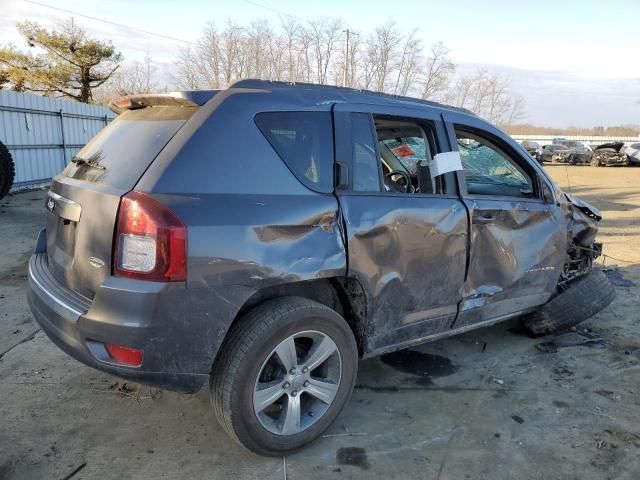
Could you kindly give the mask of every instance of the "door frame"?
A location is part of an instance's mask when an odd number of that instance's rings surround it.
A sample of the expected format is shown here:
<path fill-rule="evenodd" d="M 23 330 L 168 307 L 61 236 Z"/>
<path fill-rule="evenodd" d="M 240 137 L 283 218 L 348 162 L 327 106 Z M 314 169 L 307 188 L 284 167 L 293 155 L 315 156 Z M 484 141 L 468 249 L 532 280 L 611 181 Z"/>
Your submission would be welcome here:
<path fill-rule="evenodd" d="M 353 192 L 353 174 L 352 153 L 353 143 L 349 125 L 340 123 L 351 114 L 364 114 L 368 116 L 377 157 L 379 162 L 378 142 L 373 120 L 374 116 L 384 116 L 404 121 L 427 124 L 432 132 L 436 150 L 432 154 L 450 151 L 451 147 L 442 117 L 442 110 L 436 107 L 432 108 L 382 105 L 361 103 L 342 103 L 334 105 L 333 112 L 334 125 L 335 161 L 341 167 L 337 170 L 340 174 L 345 167 L 348 171 L 348 182 L 340 184 L 335 192 L 340 204 L 340 210 L 347 249 L 347 276 L 354 278 L 360 283 L 368 299 L 366 303 L 365 342 L 365 356 L 373 355 L 421 343 L 436 335 L 446 335 L 457 318 L 467 266 L 468 244 L 468 213 L 461 199 L 456 171 L 445 174 L 445 194 L 434 193 L 416 194 L 389 192 L 382 189 L 378 192 Z M 455 294 L 455 300 L 450 306 L 449 317 L 440 312 L 443 321 L 436 324 L 438 310 L 445 310 L 444 306 L 423 310 L 431 313 L 407 326 L 411 328 L 416 327 L 411 333 L 402 337 L 393 334 L 398 333 L 399 327 L 389 327 L 389 337 L 397 337 L 397 340 L 387 341 L 375 332 L 370 337 L 371 327 L 376 318 L 372 308 L 374 293 L 366 279 L 360 277 L 360 273 L 352 270 L 349 232 L 341 197 L 362 197 L 360 196 L 412 199 L 429 199 L 450 200 L 452 204 L 458 203 L 464 224 L 464 247 L 459 250 L 463 257 L 460 263 L 460 283 Z M 434 318 L 434 326 L 427 324 Z M 429 327 L 438 330 L 428 331 Z"/>
<path fill-rule="evenodd" d="M 505 153 L 509 158 L 515 157 L 517 163 L 526 165 L 529 175 L 534 174 L 533 180 L 536 197 L 524 197 L 493 195 L 470 194 L 467 190 L 464 170 L 455 173 L 461 200 L 467 209 L 469 224 L 468 229 L 467 268 L 465 274 L 465 283 L 464 292 L 468 284 L 474 247 L 473 242 L 476 227 L 473 222 L 474 209 L 478 202 L 508 202 L 526 205 L 531 204 L 535 207 L 549 212 L 549 216 L 558 219 L 562 218 L 558 197 L 558 193 L 553 183 L 540 165 L 531 158 L 521 146 L 497 128 L 478 118 L 474 118 L 468 115 L 463 116 L 454 112 L 445 112 L 442 116 L 447 137 L 452 150 L 458 150 L 455 128 L 459 126 L 472 132 L 477 131 L 479 136 L 484 135 Z M 531 305 L 526 303 L 520 304 L 514 296 L 513 311 L 505 307 L 505 312 L 492 316 L 478 315 L 475 324 L 490 324 L 527 313 L 536 309 L 539 304 Z M 455 329 L 465 329 L 474 326 L 467 323 L 473 318 L 465 318 L 476 315 L 476 310 L 464 309 L 466 299 L 462 296 L 458 310 L 458 316 L 451 328 Z M 553 290 L 540 295 L 540 304 L 545 302 L 552 296 Z M 556 265 L 557 277 L 561 274 L 562 265 Z M 489 312 L 490 308 L 484 307 Z"/>

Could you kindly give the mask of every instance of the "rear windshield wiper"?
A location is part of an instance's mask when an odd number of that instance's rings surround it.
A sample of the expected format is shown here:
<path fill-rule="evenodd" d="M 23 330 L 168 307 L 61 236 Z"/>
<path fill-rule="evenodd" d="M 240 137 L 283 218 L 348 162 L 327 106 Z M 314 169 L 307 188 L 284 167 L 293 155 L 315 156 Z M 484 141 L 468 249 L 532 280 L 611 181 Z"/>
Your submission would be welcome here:
<path fill-rule="evenodd" d="M 90 160 L 84 159 L 79 157 L 75 157 L 70 161 L 76 164 L 78 166 L 86 165 L 90 167 L 102 170 L 106 170 L 105 166 L 97 162 Z"/>

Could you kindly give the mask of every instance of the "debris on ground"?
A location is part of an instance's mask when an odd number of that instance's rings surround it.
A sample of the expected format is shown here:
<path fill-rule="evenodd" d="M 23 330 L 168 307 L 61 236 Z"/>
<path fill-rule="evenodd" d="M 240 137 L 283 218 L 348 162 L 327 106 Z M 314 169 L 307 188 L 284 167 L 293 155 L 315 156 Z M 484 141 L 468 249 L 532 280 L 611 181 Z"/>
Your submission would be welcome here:
<path fill-rule="evenodd" d="M 535 345 L 537 349 L 545 353 L 556 353 L 561 348 L 584 345 L 588 345 L 595 348 L 604 348 L 604 339 L 595 333 L 585 330 L 581 331 L 568 332 L 555 336 L 550 340 Z"/>
<path fill-rule="evenodd" d="M 78 473 L 87 466 L 86 462 L 80 465 L 69 474 L 66 476 L 65 476 L 63 480 L 68 480 L 75 476 Z"/>
<path fill-rule="evenodd" d="M 634 282 L 628 279 L 623 277 L 619 270 L 617 266 L 607 267 L 602 269 L 602 270 L 608 278 L 611 283 L 615 286 L 624 287 L 631 287 L 636 286 Z"/>
<path fill-rule="evenodd" d="M 148 395 L 141 395 L 142 388 L 138 386 L 134 387 L 125 382 L 121 383 L 120 382 L 116 382 L 109 386 L 109 390 L 122 396 L 134 398 L 135 400 L 139 402 L 142 400 L 155 399 L 159 397 L 162 393 L 162 389 L 156 389 L 148 388 Z"/>
<path fill-rule="evenodd" d="M 121 383 L 119 382 L 115 382 L 115 383 L 109 386 L 109 389 L 124 395 L 129 394 L 136 393 L 137 389 L 132 387 L 125 382 Z"/>

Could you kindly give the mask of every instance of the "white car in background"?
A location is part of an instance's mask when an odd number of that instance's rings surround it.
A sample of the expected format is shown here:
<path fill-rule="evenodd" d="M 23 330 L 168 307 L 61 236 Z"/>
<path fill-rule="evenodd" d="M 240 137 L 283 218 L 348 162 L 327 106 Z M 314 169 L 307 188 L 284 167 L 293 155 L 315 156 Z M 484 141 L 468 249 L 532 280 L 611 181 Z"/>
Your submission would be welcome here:
<path fill-rule="evenodd" d="M 629 160 L 630 165 L 636 166 L 640 166 L 640 142 L 635 142 L 637 143 L 626 144 L 622 147 L 621 151 L 626 154 Z"/>

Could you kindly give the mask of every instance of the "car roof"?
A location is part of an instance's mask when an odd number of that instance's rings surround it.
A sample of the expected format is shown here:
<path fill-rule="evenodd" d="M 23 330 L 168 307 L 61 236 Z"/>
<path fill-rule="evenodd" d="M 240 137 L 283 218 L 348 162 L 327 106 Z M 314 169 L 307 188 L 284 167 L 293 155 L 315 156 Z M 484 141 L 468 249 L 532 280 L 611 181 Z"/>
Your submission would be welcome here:
<path fill-rule="evenodd" d="M 474 113 L 467 109 L 443 104 L 433 101 L 359 89 L 326 85 L 320 85 L 311 83 L 274 81 L 255 79 L 244 79 L 230 85 L 228 89 L 245 89 L 275 92 L 285 96 L 289 93 L 293 102 L 298 99 L 301 92 L 305 91 L 314 94 L 313 102 L 340 103 L 350 102 L 355 103 L 368 103 L 380 105 L 395 105 L 399 103 L 416 106 L 427 106 L 449 111 L 454 111 L 477 117 Z"/>

